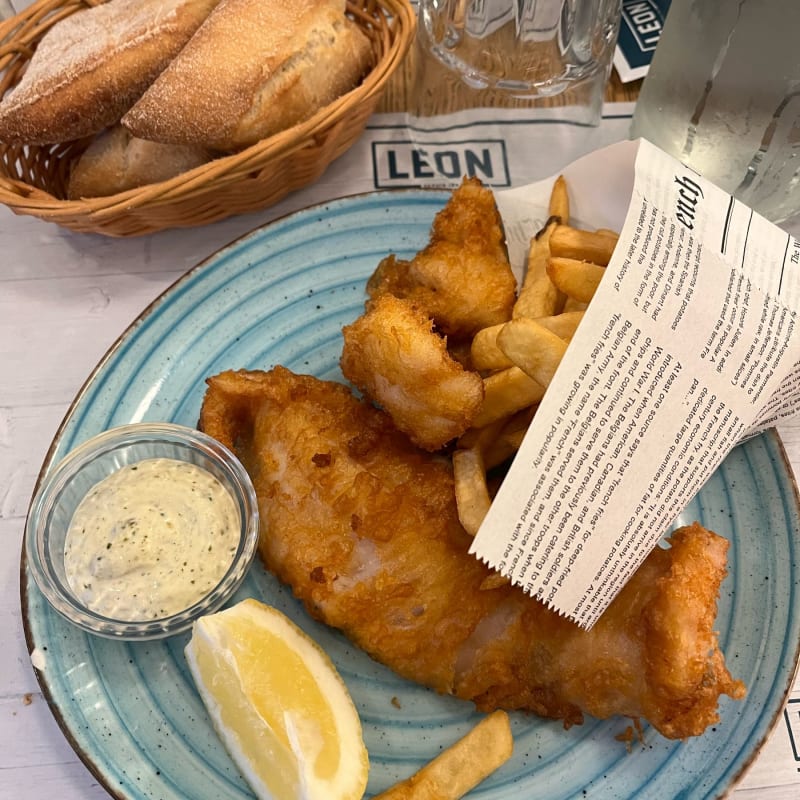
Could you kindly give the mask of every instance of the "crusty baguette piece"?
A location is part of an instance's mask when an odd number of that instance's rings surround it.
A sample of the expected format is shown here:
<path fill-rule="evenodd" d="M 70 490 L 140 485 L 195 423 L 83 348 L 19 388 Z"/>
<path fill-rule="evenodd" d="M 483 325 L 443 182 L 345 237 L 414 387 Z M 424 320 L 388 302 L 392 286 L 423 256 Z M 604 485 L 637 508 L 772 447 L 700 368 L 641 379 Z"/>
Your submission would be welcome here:
<path fill-rule="evenodd" d="M 119 124 L 98 136 L 82 155 L 70 174 L 67 192 L 68 199 L 102 197 L 168 179 L 207 162 L 213 156 L 204 148 L 192 145 L 172 145 L 153 142 L 133 137 L 128 130 Z"/>
<path fill-rule="evenodd" d="M 344 15 L 344 0 L 222 0 L 195 35 L 121 121 L 137 137 L 172 143 L 196 143 L 225 152 L 240 149 L 304 120 L 356 85 L 371 66 L 372 52 L 366 33 Z"/>
<path fill-rule="evenodd" d="M 185 44 L 219 0 L 111 0 L 105 4 L 77 12 L 57 22 L 40 41 L 19 84 L 0 101 L 0 141 L 32 144 L 50 144 L 72 140 L 93 134 L 115 123 L 136 100 Z"/>

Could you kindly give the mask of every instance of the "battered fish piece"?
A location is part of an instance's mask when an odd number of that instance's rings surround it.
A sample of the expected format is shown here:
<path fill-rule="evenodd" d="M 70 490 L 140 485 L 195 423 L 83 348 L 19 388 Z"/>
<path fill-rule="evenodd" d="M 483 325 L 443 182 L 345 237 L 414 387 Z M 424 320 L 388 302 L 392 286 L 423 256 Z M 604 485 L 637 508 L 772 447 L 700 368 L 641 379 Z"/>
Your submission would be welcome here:
<path fill-rule="evenodd" d="M 398 260 L 393 254 L 383 259 L 367 283 L 367 292 L 372 300 L 384 294 L 409 299 L 432 316 L 439 330 L 454 341 L 471 338 L 477 330 L 509 320 L 516 297 L 516 281 L 509 263 L 502 222 L 491 190 L 483 186 L 477 177 L 463 180 L 434 220 L 429 244 L 410 261 Z"/>
<path fill-rule="evenodd" d="M 408 435 L 414 443 L 426 450 L 435 451 L 463 433 L 469 426 L 482 405 L 484 395 L 483 382 L 478 373 L 467 371 L 449 355 L 445 340 L 432 330 L 432 319 L 408 301 L 384 294 L 377 298 L 368 311 L 353 323 L 343 328 L 344 344 L 340 364 L 344 376 L 389 414 L 397 427 Z"/>
<path fill-rule="evenodd" d="M 467 552 L 470 540 L 457 521 L 450 460 L 416 449 L 381 410 L 355 398 L 345 386 L 294 374 L 279 366 L 270 372 L 226 372 L 209 379 L 200 421 L 202 429 L 236 451 L 254 479 L 262 520 L 260 554 L 268 568 L 290 586 L 313 616 L 341 630 L 357 645 L 404 677 L 473 702 L 481 711 L 522 709 L 573 724 L 582 722 L 584 713 L 603 718 L 616 714 L 646 719 L 667 738 L 696 736 L 718 720 L 718 696 L 744 697 L 744 685 L 729 675 L 713 629 L 718 589 L 726 571 L 727 541 L 696 524 L 674 532 L 668 549 L 656 548 L 594 627 L 588 633 L 513 586 L 486 587 L 493 572 Z"/>

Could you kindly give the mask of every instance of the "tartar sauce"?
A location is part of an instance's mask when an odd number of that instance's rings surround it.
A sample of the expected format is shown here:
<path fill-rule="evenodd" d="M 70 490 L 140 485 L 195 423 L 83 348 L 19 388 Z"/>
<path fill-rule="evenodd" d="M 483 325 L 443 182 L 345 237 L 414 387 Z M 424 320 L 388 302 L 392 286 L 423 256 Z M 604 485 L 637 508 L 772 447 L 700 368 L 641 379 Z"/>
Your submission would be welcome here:
<path fill-rule="evenodd" d="M 239 511 L 230 493 L 210 472 L 193 464 L 166 458 L 155 458 L 125 466 L 95 485 L 77 507 L 65 538 L 65 572 L 71 588 L 88 607 L 100 614 L 128 621 L 157 619 L 179 612 L 196 602 L 219 582 L 232 562 L 238 546 L 240 527 Z"/>

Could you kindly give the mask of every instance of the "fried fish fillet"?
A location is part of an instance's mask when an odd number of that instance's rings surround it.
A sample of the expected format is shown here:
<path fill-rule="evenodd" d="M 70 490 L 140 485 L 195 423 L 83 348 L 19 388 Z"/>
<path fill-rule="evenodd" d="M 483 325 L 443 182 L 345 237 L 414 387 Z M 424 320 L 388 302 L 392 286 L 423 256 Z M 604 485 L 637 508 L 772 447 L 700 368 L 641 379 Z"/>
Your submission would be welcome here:
<path fill-rule="evenodd" d="M 415 444 L 429 451 L 439 450 L 448 442 L 464 433 L 480 409 L 484 398 L 483 381 L 478 373 L 467 370 L 449 355 L 445 340 L 432 329 L 432 320 L 409 301 L 388 294 L 377 298 L 368 311 L 351 324 L 343 328 L 344 344 L 340 364 L 344 376 L 391 416 L 396 426 L 408 435 Z"/>
<path fill-rule="evenodd" d="M 455 341 L 469 339 L 477 330 L 509 320 L 516 297 L 516 280 L 510 267 L 502 222 L 491 190 L 474 177 L 463 181 L 434 220 L 429 244 L 409 261 L 397 259 L 393 254 L 383 259 L 367 283 L 367 292 L 372 300 L 386 293 L 410 300 L 433 317 L 438 330 Z"/>
<path fill-rule="evenodd" d="M 581 722 L 585 713 L 602 719 L 617 714 L 646 719 L 667 738 L 697 736 L 717 721 L 719 696 L 744 697 L 744 685 L 729 675 L 713 629 L 718 589 L 726 573 L 727 541 L 696 524 L 673 533 L 669 548 L 656 548 L 590 632 L 582 630 L 513 586 L 496 584 L 489 569 L 468 553 L 469 539 L 457 521 L 450 461 L 415 448 L 384 412 L 357 398 L 343 385 L 294 374 L 280 367 L 268 372 L 226 372 L 209 379 L 200 420 L 202 429 L 236 451 L 254 480 L 262 519 L 260 554 L 267 567 L 292 588 L 313 616 L 339 629 L 374 658 L 409 679 L 474 702 L 479 710 L 522 709 L 572 724 Z"/>

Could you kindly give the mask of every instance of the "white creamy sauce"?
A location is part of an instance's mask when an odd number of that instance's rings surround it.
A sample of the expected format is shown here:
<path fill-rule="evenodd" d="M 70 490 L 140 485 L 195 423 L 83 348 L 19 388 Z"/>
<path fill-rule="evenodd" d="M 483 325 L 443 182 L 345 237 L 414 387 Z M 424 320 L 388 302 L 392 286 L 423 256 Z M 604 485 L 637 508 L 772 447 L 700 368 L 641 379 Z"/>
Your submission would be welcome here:
<path fill-rule="evenodd" d="M 208 471 L 195 465 L 171 459 L 156 458 L 123 467 L 95 485 L 77 507 L 65 538 L 65 565 L 67 580 L 80 599 L 95 612 L 117 619 L 133 621 L 161 618 L 178 612 L 190 606 L 215 587 L 232 563 L 239 542 L 240 518 L 236 504 L 227 489 Z"/>

